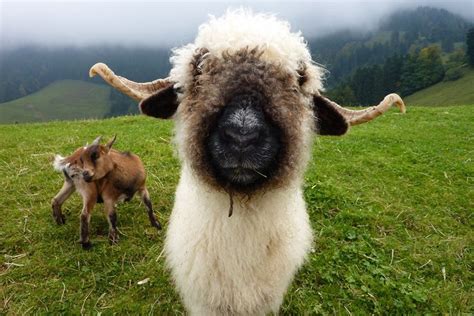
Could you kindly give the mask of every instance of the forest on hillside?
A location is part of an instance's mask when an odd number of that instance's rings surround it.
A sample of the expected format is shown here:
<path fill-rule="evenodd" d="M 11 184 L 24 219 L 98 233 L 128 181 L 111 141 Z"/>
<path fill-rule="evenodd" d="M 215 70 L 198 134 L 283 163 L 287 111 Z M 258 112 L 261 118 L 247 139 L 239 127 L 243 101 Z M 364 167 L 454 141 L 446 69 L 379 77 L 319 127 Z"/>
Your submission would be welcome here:
<path fill-rule="evenodd" d="M 420 7 L 414 10 L 405 10 L 396 12 L 382 21 L 378 28 L 372 32 L 364 33 L 363 34 L 346 30 L 308 42 L 317 61 L 327 66 L 331 74 L 328 84 L 332 86 L 351 73 L 357 68 L 365 65 L 380 64 L 393 55 L 406 55 L 427 46 L 437 44 L 444 53 L 451 53 L 458 48 L 460 44 L 465 42 L 466 33 L 473 24 L 460 17 L 445 10 L 428 7 Z"/>
<path fill-rule="evenodd" d="M 408 95 L 442 80 L 456 80 L 463 74 L 462 69 L 467 64 L 469 57 L 468 32 L 473 24 L 445 10 L 426 7 L 421 7 L 414 10 L 396 12 L 382 22 L 376 30 L 365 34 L 348 31 L 342 31 L 316 39 L 307 39 L 315 61 L 325 66 L 329 74 L 326 79 L 327 94 L 337 101 L 350 105 L 367 105 L 376 102 L 388 92 L 397 92 L 403 95 Z M 90 66 L 99 61 L 105 62 L 118 73 L 138 81 L 147 81 L 167 76 L 170 68 L 169 59 L 171 53 L 170 48 L 136 48 L 117 46 L 98 47 L 94 46 L 80 48 L 72 47 L 56 49 L 32 46 L 27 46 L 0 53 L 0 103 L 16 99 L 37 91 L 57 80 L 72 79 L 103 83 L 99 78 L 88 79 L 88 70 Z M 111 109 L 107 116 L 113 116 L 136 112 L 135 102 L 112 89 L 110 96 Z"/>

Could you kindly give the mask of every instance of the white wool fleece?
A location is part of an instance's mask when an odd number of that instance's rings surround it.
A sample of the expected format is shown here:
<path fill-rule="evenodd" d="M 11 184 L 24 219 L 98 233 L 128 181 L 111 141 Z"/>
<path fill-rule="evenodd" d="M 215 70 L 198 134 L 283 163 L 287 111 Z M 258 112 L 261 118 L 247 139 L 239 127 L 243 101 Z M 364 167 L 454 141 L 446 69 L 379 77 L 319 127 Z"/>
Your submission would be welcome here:
<path fill-rule="evenodd" d="M 193 315 L 262 315 L 272 312 L 277 313 L 282 302 L 285 292 L 297 270 L 302 264 L 311 247 L 312 234 L 300 184 L 294 183 L 285 188 L 273 190 L 246 202 L 235 201 L 233 215 L 228 218 L 229 196 L 222 192 L 215 191 L 199 180 L 188 166 L 183 165 L 180 180 L 177 188 L 175 205 L 169 222 L 165 247 L 167 262 L 172 270 L 172 274 L 187 309 Z"/>
<path fill-rule="evenodd" d="M 211 16 L 209 21 L 200 26 L 195 42 L 173 50 L 173 54 L 171 58 L 172 68 L 170 74 L 171 81 L 176 82 L 176 87 L 189 87 L 192 79 L 189 67 L 196 49 L 205 48 L 209 50 L 209 54 L 221 57 L 223 52 L 231 53 L 247 47 L 251 48 L 258 47 L 263 50 L 262 60 L 282 66 L 290 73 L 294 73 L 305 64 L 308 81 L 302 87 L 307 94 L 316 94 L 323 89 L 322 81 L 325 70 L 313 62 L 306 42 L 300 32 L 292 33 L 288 22 L 279 20 L 270 14 L 255 14 L 245 8 L 237 10 L 230 10 L 224 15 L 218 18 Z"/>
<path fill-rule="evenodd" d="M 311 152 L 312 126 L 312 116 L 303 122 L 302 132 L 301 161 L 296 162 L 294 167 L 301 171 L 279 188 L 252 195 L 250 199 L 234 197 L 233 216 L 228 217 L 230 204 L 229 195 L 206 184 L 190 166 L 191 162 L 182 147 L 192 126 L 187 126 L 177 114 L 175 118 L 176 141 L 182 164 L 181 174 L 175 197 L 175 204 L 169 221 L 165 245 L 166 260 L 187 310 L 193 315 L 264 315 L 271 312 L 278 313 L 284 294 L 297 270 L 303 263 L 311 247 L 312 234 L 302 190 L 303 170 Z M 173 66 L 170 75 L 172 81 L 176 82 L 176 87 L 190 87 L 192 83 L 191 64 L 196 49 L 205 48 L 213 55 L 219 57 L 225 52 L 231 53 L 243 48 L 260 47 L 263 52 L 261 59 L 276 64 L 295 74 L 303 63 L 308 79 L 302 88 L 308 94 L 318 93 L 321 88 L 322 69 L 313 63 L 307 46 L 300 33 L 291 33 L 289 24 L 270 15 L 254 14 L 244 10 L 229 11 L 222 18 L 214 18 L 200 27 L 195 42 L 175 50 L 171 59 Z"/>

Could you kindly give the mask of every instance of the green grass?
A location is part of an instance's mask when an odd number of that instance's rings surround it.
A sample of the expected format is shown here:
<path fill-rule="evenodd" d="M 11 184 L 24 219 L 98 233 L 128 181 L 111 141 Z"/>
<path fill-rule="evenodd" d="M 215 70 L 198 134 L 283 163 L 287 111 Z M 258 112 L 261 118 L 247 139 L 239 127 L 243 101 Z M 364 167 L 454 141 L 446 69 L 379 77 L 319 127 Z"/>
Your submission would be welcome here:
<path fill-rule="evenodd" d="M 474 104 L 474 69 L 470 69 L 466 70 L 463 77 L 455 81 L 441 82 L 408 96 L 404 100 L 407 105 L 437 106 L 447 106 L 465 104 Z"/>
<path fill-rule="evenodd" d="M 109 111 L 110 105 L 109 101 L 110 87 L 103 85 L 99 85 L 77 80 L 64 80 L 55 82 L 41 90 L 37 92 L 19 99 L 0 104 L 0 124 L 10 123 L 37 122 L 42 122 L 54 120 L 65 120 L 95 118 L 102 118 Z"/>
<path fill-rule="evenodd" d="M 353 128 L 347 136 L 339 138 L 321 137 L 315 141 L 312 160 L 305 177 L 304 191 L 315 236 L 314 250 L 290 287 L 281 310 L 282 315 L 319 314 L 451 314 L 474 312 L 473 276 L 474 142 L 474 112 L 472 106 L 452 107 L 411 107 L 405 116 L 393 110 L 371 123 Z M 57 226 L 51 217 L 50 201 L 62 185 L 62 177 L 51 168 L 51 157 L 56 153 L 66 154 L 102 133 L 107 137 L 117 133 L 116 148 L 135 152 L 142 157 L 149 173 L 148 184 L 155 209 L 166 229 L 179 173 L 179 165 L 170 142 L 172 123 L 138 116 L 101 120 L 0 126 L 0 204 L 1 294 L 0 313 L 11 314 L 184 314 L 183 307 L 173 286 L 162 255 L 164 232 L 157 232 L 149 225 L 144 206 L 136 199 L 118 207 L 118 225 L 122 235 L 118 245 L 110 246 L 107 241 L 108 224 L 99 206 L 94 213 L 91 226 L 92 251 L 83 251 L 78 243 L 81 202 L 77 195 L 65 204 L 66 226 Z M 148 283 L 139 286 L 136 282 L 150 277 Z"/>

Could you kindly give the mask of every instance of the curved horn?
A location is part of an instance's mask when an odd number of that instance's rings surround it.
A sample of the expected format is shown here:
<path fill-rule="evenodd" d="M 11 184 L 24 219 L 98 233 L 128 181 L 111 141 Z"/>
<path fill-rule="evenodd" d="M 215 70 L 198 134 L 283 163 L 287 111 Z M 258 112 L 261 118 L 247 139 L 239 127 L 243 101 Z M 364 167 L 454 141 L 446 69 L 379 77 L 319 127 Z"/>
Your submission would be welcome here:
<path fill-rule="evenodd" d="M 378 105 L 374 106 L 361 110 L 353 110 L 345 108 L 330 100 L 326 98 L 326 100 L 332 104 L 337 111 L 343 115 L 351 126 L 360 124 L 368 122 L 376 118 L 384 113 L 394 104 L 399 108 L 401 113 L 405 113 L 406 111 L 405 105 L 402 99 L 398 94 L 393 93 L 386 96 Z"/>
<path fill-rule="evenodd" d="M 142 83 L 138 83 L 117 75 L 104 63 L 97 63 L 89 69 L 89 76 L 93 77 L 97 74 L 101 76 L 105 81 L 115 88 L 134 99 L 140 101 L 149 97 L 162 88 L 169 87 L 172 82 L 168 78 L 164 79 L 159 79 L 149 82 Z"/>
<path fill-rule="evenodd" d="M 92 143 L 91 146 L 99 145 L 102 138 L 102 136 L 98 136 Z"/>

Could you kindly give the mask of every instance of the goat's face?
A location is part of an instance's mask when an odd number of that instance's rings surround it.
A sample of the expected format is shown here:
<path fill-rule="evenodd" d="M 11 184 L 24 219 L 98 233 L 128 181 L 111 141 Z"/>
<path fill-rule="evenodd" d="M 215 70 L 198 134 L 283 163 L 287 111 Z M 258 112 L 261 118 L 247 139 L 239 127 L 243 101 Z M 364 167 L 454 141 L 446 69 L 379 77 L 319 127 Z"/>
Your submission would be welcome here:
<path fill-rule="evenodd" d="M 57 171 L 62 171 L 66 177 L 73 180 L 77 180 L 82 179 L 83 167 L 81 161 L 80 163 L 80 158 L 86 147 L 80 147 L 74 151 L 70 156 L 64 158 L 58 155 L 55 157 L 54 166 Z"/>
<path fill-rule="evenodd" d="M 107 145 L 99 145 L 100 137 L 99 137 L 89 146 L 88 146 L 83 150 L 79 160 L 79 164 L 82 170 L 82 178 L 87 182 L 97 181 L 107 175 L 114 167 L 113 162 L 109 155 L 109 152 L 115 140 L 115 136 Z"/>
<path fill-rule="evenodd" d="M 72 163 L 69 164 L 65 170 L 65 173 L 66 171 L 68 177 L 75 180 L 78 179 L 82 179 L 83 173 L 83 169 L 82 165 L 79 160 L 78 162 L 77 160 Z"/>

